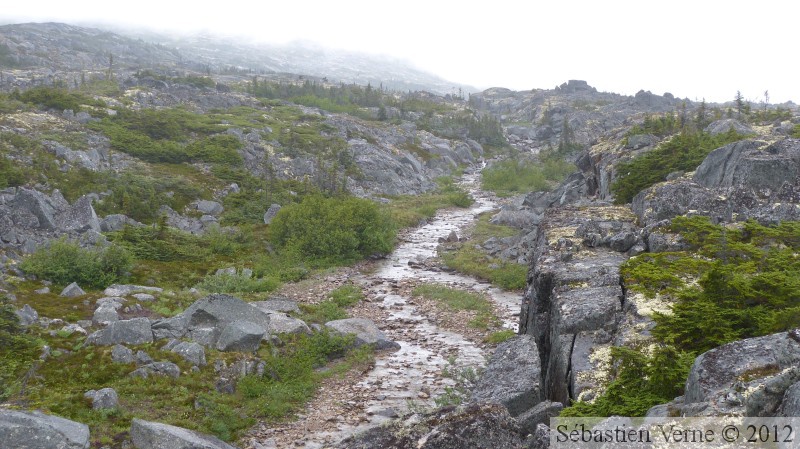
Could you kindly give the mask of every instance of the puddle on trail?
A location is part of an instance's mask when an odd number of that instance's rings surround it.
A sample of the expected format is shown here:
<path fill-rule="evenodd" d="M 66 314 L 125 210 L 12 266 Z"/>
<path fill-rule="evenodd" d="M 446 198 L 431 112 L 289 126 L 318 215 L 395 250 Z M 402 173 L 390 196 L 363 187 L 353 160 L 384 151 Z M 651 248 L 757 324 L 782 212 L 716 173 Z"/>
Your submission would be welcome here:
<path fill-rule="evenodd" d="M 435 256 L 440 237 L 445 238 L 453 231 L 460 236 L 464 228 L 474 222 L 479 214 L 496 208 L 498 204 L 477 189 L 479 173 L 472 173 L 462 177 L 462 186 L 469 189 L 476 201 L 471 208 L 442 211 L 430 222 L 407 235 L 404 242 L 371 274 L 361 276 L 358 281 L 375 292 L 383 292 L 377 298 L 390 315 L 387 323 L 379 323 L 380 327 L 389 326 L 394 328 L 393 335 L 402 348 L 395 352 L 378 355 L 375 366 L 355 388 L 373 392 L 365 407 L 366 414 L 359 425 L 340 424 L 337 432 L 313 435 L 306 447 L 323 447 L 316 445 L 324 441 L 338 441 L 347 436 L 374 426 L 405 412 L 414 406 L 430 407 L 434 405 L 433 399 L 445 392 L 446 387 L 455 385 L 451 379 L 442 376 L 442 369 L 453 368 L 452 361 L 458 367 L 480 367 L 485 365 L 485 354 L 483 350 L 460 335 L 440 328 L 426 319 L 408 298 L 391 293 L 393 284 L 406 279 L 451 285 L 464 289 L 487 292 L 499 306 L 504 327 L 517 330 L 521 296 L 517 293 L 507 293 L 468 276 L 452 273 L 433 271 L 417 265 L 409 265 L 409 261 L 422 261 Z"/>

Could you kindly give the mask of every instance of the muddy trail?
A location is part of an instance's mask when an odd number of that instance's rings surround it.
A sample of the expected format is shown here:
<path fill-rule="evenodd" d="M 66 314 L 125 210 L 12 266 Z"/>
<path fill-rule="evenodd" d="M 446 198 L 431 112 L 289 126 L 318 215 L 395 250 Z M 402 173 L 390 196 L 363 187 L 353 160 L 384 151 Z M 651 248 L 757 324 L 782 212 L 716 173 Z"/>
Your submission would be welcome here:
<path fill-rule="evenodd" d="M 471 193 L 475 201 L 469 209 L 452 209 L 440 211 L 428 224 L 405 233 L 401 238 L 402 243 L 385 259 L 371 265 L 368 270 L 351 269 L 327 278 L 326 282 L 331 288 L 349 281 L 361 285 L 367 298 L 352 311 L 354 316 L 372 319 L 389 337 L 400 345 L 400 349 L 393 352 L 380 352 L 376 354 L 374 367 L 358 376 L 344 378 L 332 377 L 324 382 L 318 393 L 295 422 L 279 425 L 257 425 L 244 440 L 245 447 L 254 449 L 277 448 L 328 448 L 346 437 L 413 410 L 421 410 L 435 406 L 435 399 L 456 383 L 448 374 L 460 370 L 484 367 L 489 348 L 466 326 L 444 326 L 439 323 L 453 320 L 444 312 L 411 296 L 413 287 L 422 283 L 434 283 L 487 294 L 491 298 L 496 313 L 504 328 L 517 330 L 521 296 L 519 292 L 505 292 L 484 282 L 465 275 L 444 271 L 427 262 L 435 258 L 440 239 L 448 237 L 452 231 L 461 236 L 480 214 L 498 207 L 497 200 L 479 189 L 479 172 L 463 175 L 460 184 Z"/>

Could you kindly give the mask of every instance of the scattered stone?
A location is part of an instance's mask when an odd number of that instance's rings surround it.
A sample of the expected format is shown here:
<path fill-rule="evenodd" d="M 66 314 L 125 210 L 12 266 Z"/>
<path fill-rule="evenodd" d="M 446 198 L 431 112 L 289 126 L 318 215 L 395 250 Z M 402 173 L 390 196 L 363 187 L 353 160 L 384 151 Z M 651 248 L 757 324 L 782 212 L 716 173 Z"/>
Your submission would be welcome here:
<path fill-rule="evenodd" d="M 135 449 L 237 449 L 215 437 L 186 429 L 161 423 L 150 422 L 134 418 L 131 424 L 130 435 Z"/>
<path fill-rule="evenodd" d="M 46 286 L 45 287 L 35 290 L 34 293 L 41 294 L 49 294 L 50 292 L 50 288 Z"/>
<path fill-rule="evenodd" d="M 51 415 L 46 415 L 37 411 L 26 412 L 7 409 L 0 409 L 0 440 L 3 448 L 48 449 L 90 449 L 90 433 L 87 425 Z"/>
<path fill-rule="evenodd" d="M 193 342 L 178 342 L 178 343 L 168 349 L 168 350 L 177 354 L 189 362 L 196 366 L 202 366 L 206 365 L 206 360 L 204 348 L 200 344 Z"/>
<path fill-rule="evenodd" d="M 112 357 L 112 361 L 116 363 L 134 363 L 136 359 L 135 359 L 133 351 L 125 346 L 118 344 L 116 344 L 113 348 L 111 353 Z"/>
<path fill-rule="evenodd" d="M 270 224 L 271 222 L 278 213 L 282 207 L 278 204 L 274 204 L 273 202 L 265 213 L 263 217 L 264 224 Z"/>
<path fill-rule="evenodd" d="M 153 362 L 153 359 L 145 352 L 141 350 L 138 350 L 135 355 L 135 361 L 138 366 L 147 365 Z"/>
<path fill-rule="evenodd" d="M 296 334 L 300 333 L 311 334 L 311 330 L 305 322 L 299 319 L 291 317 L 285 313 L 275 312 L 269 314 L 270 318 L 269 328 L 267 330 L 268 334 L 272 335 L 283 334 Z"/>
<path fill-rule="evenodd" d="M 80 288 L 80 287 L 75 281 L 62 290 L 59 296 L 66 297 L 74 297 L 81 296 L 86 294 L 84 290 Z"/>
<path fill-rule="evenodd" d="M 132 295 L 132 297 L 139 301 L 146 302 L 151 302 L 156 300 L 155 296 L 151 294 L 145 293 L 136 293 Z"/>
<path fill-rule="evenodd" d="M 200 200 L 196 202 L 196 209 L 203 214 L 215 216 L 221 215 L 224 210 L 223 205 L 215 201 Z"/>
<path fill-rule="evenodd" d="M 377 350 L 392 349 L 398 349 L 401 347 L 396 342 L 389 340 L 387 336 L 381 331 L 373 321 L 361 318 L 350 318 L 348 319 L 336 320 L 325 323 L 325 327 L 341 335 L 346 335 L 350 334 L 355 335 L 354 347 L 358 347 L 364 345 L 373 345 Z"/>
<path fill-rule="evenodd" d="M 39 317 L 37 311 L 27 304 L 25 304 L 22 308 L 15 311 L 21 325 L 24 326 L 28 326 L 37 322 Z"/>
<path fill-rule="evenodd" d="M 174 378 L 178 378 L 180 375 L 180 368 L 175 364 L 171 362 L 165 362 L 154 362 L 143 366 L 130 373 L 130 376 L 137 377 L 147 378 L 151 375 L 166 376 Z"/>
<path fill-rule="evenodd" d="M 85 393 L 84 397 L 92 400 L 92 406 L 93 410 L 115 409 L 119 407 L 119 401 L 118 396 L 115 390 L 111 388 L 105 388 L 95 391 L 96 390 L 91 390 Z"/>

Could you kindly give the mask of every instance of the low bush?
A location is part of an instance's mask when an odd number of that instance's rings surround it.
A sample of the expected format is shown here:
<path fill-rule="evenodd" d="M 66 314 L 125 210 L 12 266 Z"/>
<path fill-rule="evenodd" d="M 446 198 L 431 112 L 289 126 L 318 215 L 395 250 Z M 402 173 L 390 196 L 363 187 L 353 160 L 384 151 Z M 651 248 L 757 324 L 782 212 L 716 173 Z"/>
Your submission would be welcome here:
<path fill-rule="evenodd" d="M 279 281 L 271 278 L 257 278 L 239 273 L 235 274 L 222 273 L 207 275 L 196 287 L 211 293 L 244 293 L 267 292 L 275 290 L 279 285 Z"/>
<path fill-rule="evenodd" d="M 328 266 L 347 263 L 378 253 L 387 253 L 392 250 L 396 230 L 387 212 L 372 201 L 350 197 L 340 197 L 328 198 L 318 195 L 307 196 L 302 202 L 283 207 L 270 224 L 272 240 L 277 246 L 298 253 L 311 264 L 319 266 Z"/>
<path fill-rule="evenodd" d="M 695 169 L 706 157 L 709 153 L 715 149 L 736 141 L 742 140 L 745 136 L 737 133 L 732 129 L 726 134 L 712 135 L 702 132 L 698 133 L 685 131 L 676 135 L 653 150 L 631 160 L 618 164 L 616 168 L 617 178 L 611 186 L 611 190 L 615 198 L 615 204 L 625 204 L 631 202 L 634 196 L 643 190 L 666 179 L 667 174 L 677 171 L 690 171 Z"/>
<path fill-rule="evenodd" d="M 535 191 L 549 190 L 556 182 L 560 181 L 567 175 L 576 169 L 573 165 L 557 157 L 550 157 L 538 162 L 528 160 L 508 159 L 495 163 L 482 171 L 482 184 L 484 188 L 490 190 L 503 197 Z"/>
<path fill-rule="evenodd" d="M 8 397 L 17 392 L 20 386 L 20 381 L 25 372 L 29 370 L 36 359 L 39 345 L 36 339 L 26 332 L 20 324 L 14 307 L 9 304 L 7 298 L 3 296 L 0 300 L 0 402 L 5 401 Z"/>
<path fill-rule="evenodd" d="M 62 238 L 42 247 L 25 259 L 20 265 L 21 269 L 27 273 L 53 282 L 59 285 L 66 285 L 75 281 L 83 287 L 102 289 L 113 283 L 122 280 L 133 266 L 133 259 L 130 253 L 124 247 L 113 244 L 107 247 L 98 247 L 87 249 L 81 247 L 77 244 Z"/>

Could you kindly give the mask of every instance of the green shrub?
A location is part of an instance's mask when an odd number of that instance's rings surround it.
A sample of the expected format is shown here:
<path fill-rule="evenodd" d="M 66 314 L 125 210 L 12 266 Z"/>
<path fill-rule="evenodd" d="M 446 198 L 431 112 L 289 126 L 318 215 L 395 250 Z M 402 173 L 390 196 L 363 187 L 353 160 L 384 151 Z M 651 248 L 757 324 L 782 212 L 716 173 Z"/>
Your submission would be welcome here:
<path fill-rule="evenodd" d="M 330 293 L 329 298 L 317 304 L 301 304 L 302 318 L 305 322 L 323 324 L 329 321 L 348 318 L 348 314 L 346 308 L 351 307 L 359 302 L 364 298 L 360 288 L 354 285 L 345 285 L 334 290 Z"/>
<path fill-rule="evenodd" d="M 198 140 L 186 146 L 186 151 L 189 157 L 192 161 L 225 164 L 228 166 L 242 166 L 243 160 L 238 151 L 243 145 L 236 136 L 225 134 L 218 134 Z"/>
<path fill-rule="evenodd" d="M 484 169 L 481 175 L 483 187 L 494 192 L 500 196 L 506 197 L 526 192 L 547 190 L 551 188 L 554 183 L 562 180 L 565 176 L 574 171 L 574 166 L 560 158 L 552 157 L 539 162 L 527 160 L 507 159 L 494 164 Z"/>
<path fill-rule="evenodd" d="M 40 248 L 24 260 L 20 266 L 25 272 L 61 285 L 76 282 L 83 287 L 102 289 L 113 283 L 121 280 L 131 268 L 133 264 L 133 259 L 131 255 L 125 248 L 113 244 L 107 247 L 97 247 L 88 249 L 82 248 L 77 244 L 62 238 Z"/>
<path fill-rule="evenodd" d="M 330 293 L 330 300 L 338 306 L 343 308 L 355 305 L 363 299 L 363 294 L 361 290 L 357 285 L 349 284 L 337 288 Z"/>
<path fill-rule="evenodd" d="M 316 194 L 305 198 L 301 203 L 291 204 L 282 208 L 270 225 L 273 242 L 282 248 L 295 251 L 311 263 L 320 266 L 332 265 L 351 262 L 376 253 L 388 253 L 392 248 L 396 231 L 388 214 L 372 201 L 350 197 L 325 198 Z"/>
<path fill-rule="evenodd" d="M 86 105 L 105 106 L 105 104 L 75 92 L 71 92 L 64 88 L 48 87 L 36 87 L 16 95 L 17 99 L 23 102 L 38 106 L 60 110 L 70 109 L 77 112 L 82 109 L 82 105 Z"/>
<path fill-rule="evenodd" d="M 585 402 L 578 402 L 563 410 L 560 416 L 569 417 L 593 417 L 617 415 L 622 416 L 644 416 L 648 409 L 656 405 L 668 402 L 682 393 L 685 381 L 694 359 L 694 354 L 680 353 L 669 347 L 658 347 L 651 356 L 647 356 L 640 350 L 622 347 L 611 347 L 614 380 L 613 380 L 604 392 L 591 403 Z"/>
<path fill-rule="evenodd" d="M 211 293 L 240 293 L 269 292 L 274 290 L 279 286 L 279 282 L 271 278 L 255 278 L 251 276 L 246 276 L 240 273 L 236 274 L 220 273 L 222 274 L 212 274 L 205 277 L 201 283 L 196 287 Z"/>
<path fill-rule="evenodd" d="M 742 140 L 745 136 L 737 133 L 732 129 L 729 133 L 716 135 L 704 133 L 683 132 L 673 137 L 668 141 L 661 144 L 655 149 L 627 162 L 620 163 L 616 168 L 617 178 L 611 186 L 611 190 L 615 197 L 615 204 L 625 204 L 631 202 L 634 196 L 645 189 L 664 180 L 668 174 L 677 171 L 690 171 L 695 169 L 706 157 L 709 153 L 715 149 L 736 141 Z"/>
<path fill-rule="evenodd" d="M 15 308 L 8 303 L 7 299 L 3 295 L 0 299 L 0 401 L 5 401 L 11 395 L 17 392 L 20 385 L 20 380 L 23 375 L 32 365 L 36 359 L 39 345 L 35 338 L 26 333 L 24 328 L 19 324 L 19 320 L 15 312 Z"/>

